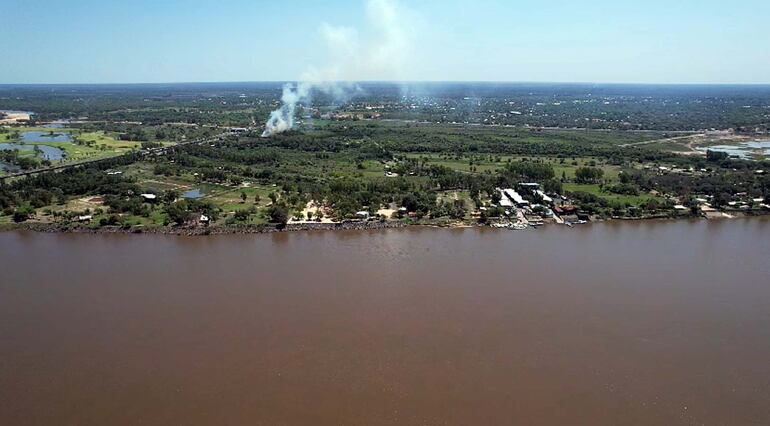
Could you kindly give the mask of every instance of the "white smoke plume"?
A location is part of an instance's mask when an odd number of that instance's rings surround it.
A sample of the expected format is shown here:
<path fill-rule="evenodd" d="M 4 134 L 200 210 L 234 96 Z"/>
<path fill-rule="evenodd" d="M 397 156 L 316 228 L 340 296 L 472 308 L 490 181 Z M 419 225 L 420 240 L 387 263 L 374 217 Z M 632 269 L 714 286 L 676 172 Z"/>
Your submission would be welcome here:
<path fill-rule="evenodd" d="M 394 0 L 367 0 L 366 6 L 368 26 L 372 32 L 371 37 L 362 37 L 355 28 L 329 25 L 325 23 L 321 25 L 320 34 L 325 41 L 330 53 L 330 62 L 323 68 L 310 67 L 301 77 L 301 81 L 295 84 L 286 84 L 283 89 L 280 107 L 271 113 L 262 136 L 266 137 L 292 129 L 295 123 L 295 115 L 298 105 L 307 105 L 311 103 L 313 91 L 318 91 L 331 96 L 336 102 L 347 101 L 360 88 L 353 82 L 367 80 L 391 81 L 400 79 L 404 68 L 411 53 L 411 31 L 408 22 L 408 13 Z"/>
<path fill-rule="evenodd" d="M 305 83 L 297 84 L 286 84 L 283 88 L 280 108 L 272 111 L 265 126 L 262 137 L 266 137 L 292 129 L 294 126 L 294 120 L 297 103 L 309 101 L 311 86 Z"/>

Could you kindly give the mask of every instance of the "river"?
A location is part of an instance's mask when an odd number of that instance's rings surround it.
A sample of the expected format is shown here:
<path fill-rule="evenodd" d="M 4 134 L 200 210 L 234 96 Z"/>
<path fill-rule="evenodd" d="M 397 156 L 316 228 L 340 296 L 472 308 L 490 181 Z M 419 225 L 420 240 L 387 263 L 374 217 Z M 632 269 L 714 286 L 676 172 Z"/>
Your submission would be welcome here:
<path fill-rule="evenodd" d="M 0 232 L 0 424 L 114 425 L 223 424 L 264 425 L 430 425 L 592 424 L 741 425 L 770 423 L 770 220 L 614 223 L 523 231 L 413 228 L 397 230 L 191 237 Z"/>

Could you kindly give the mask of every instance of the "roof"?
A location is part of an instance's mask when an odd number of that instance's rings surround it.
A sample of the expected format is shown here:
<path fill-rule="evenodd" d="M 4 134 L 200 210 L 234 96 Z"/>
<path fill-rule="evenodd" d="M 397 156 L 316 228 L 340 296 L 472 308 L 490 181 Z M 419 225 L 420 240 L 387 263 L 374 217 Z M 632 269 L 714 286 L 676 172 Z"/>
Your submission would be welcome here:
<path fill-rule="evenodd" d="M 503 192 L 510 200 L 517 204 L 528 204 L 528 202 L 522 198 L 520 194 L 518 194 L 515 190 L 511 189 L 507 189 L 503 190 Z"/>
<path fill-rule="evenodd" d="M 501 198 L 499 203 L 501 207 L 512 207 L 514 206 L 513 202 L 509 199 L 504 189 L 498 189 L 499 193 L 500 191 Z"/>
<path fill-rule="evenodd" d="M 553 202 L 553 199 L 545 194 L 544 192 L 540 190 L 536 190 L 535 192 L 542 198 L 544 202 L 550 203 Z"/>

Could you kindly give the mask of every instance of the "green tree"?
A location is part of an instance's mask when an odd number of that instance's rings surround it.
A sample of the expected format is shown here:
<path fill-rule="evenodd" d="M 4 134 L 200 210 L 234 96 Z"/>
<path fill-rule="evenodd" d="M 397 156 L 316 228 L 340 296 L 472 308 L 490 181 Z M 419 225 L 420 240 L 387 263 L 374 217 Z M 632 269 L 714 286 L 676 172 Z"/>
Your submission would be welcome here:
<path fill-rule="evenodd" d="M 288 222 L 289 216 L 289 212 L 288 207 L 282 204 L 274 204 L 269 207 L 267 211 L 269 219 L 271 223 L 276 224 L 283 226 Z"/>
<path fill-rule="evenodd" d="M 179 197 L 179 193 L 177 191 L 173 190 L 168 190 L 164 192 L 163 198 L 163 202 L 167 204 L 168 204 L 175 202 Z"/>
<path fill-rule="evenodd" d="M 602 169 L 593 167 L 580 167 L 575 170 L 576 181 L 579 183 L 595 183 L 600 181 L 604 175 L 604 171 Z"/>

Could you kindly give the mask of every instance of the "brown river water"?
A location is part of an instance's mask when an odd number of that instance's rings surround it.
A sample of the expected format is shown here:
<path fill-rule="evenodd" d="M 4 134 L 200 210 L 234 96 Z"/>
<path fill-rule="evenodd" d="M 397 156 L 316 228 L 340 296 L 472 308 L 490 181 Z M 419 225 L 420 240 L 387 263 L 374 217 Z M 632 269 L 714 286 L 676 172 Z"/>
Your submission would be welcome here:
<path fill-rule="evenodd" d="M 728 221 L 614 223 L 568 228 L 554 226 L 535 231 L 419 229 L 198 237 L 0 233 L 0 425 L 642 425 L 770 425 L 770 220 L 752 219 Z"/>

